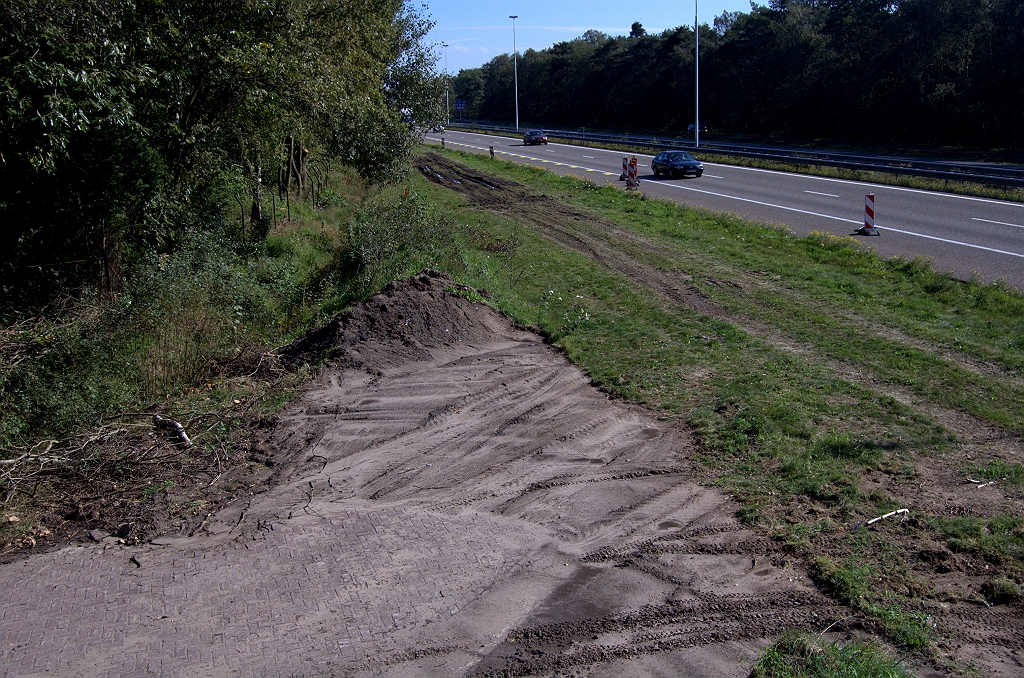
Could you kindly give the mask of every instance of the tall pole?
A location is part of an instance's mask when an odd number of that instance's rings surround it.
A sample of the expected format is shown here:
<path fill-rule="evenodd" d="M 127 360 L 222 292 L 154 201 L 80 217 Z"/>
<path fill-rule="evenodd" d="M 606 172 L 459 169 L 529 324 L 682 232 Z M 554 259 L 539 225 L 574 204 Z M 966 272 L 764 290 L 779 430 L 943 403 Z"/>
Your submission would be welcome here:
<path fill-rule="evenodd" d="M 449 77 L 448 73 L 447 50 L 448 45 L 442 42 L 442 46 L 444 50 L 445 67 L 446 103 L 446 125 L 450 125 L 449 87 Z"/>
<path fill-rule="evenodd" d="M 516 130 L 519 131 L 519 118 L 518 95 L 517 63 L 516 35 L 515 22 L 519 15 L 509 15 L 513 22 L 514 52 L 514 74 L 515 110 Z"/>
<path fill-rule="evenodd" d="M 700 133 L 699 112 L 699 27 L 698 0 L 695 0 L 695 73 L 696 91 L 695 114 L 695 147 L 699 148 Z"/>

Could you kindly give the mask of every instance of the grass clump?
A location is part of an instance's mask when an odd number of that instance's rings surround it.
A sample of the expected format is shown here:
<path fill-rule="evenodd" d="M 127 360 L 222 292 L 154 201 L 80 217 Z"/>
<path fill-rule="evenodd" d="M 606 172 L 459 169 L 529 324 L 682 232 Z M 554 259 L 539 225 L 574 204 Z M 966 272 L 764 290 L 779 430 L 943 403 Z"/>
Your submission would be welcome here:
<path fill-rule="evenodd" d="M 898 596 L 889 591 L 877 594 L 872 584 L 880 576 L 877 568 L 853 557 L 842 563 L 838 563 L 827 557 L 820 557 L 816 561 L 819 579 L 837 600 L 875 619 L 885 636 L 897 643 L 913 649 L 926 647 L 930 642 L 930 629 L 932 625 L 926 615 L 907 609 Z"/>
<path fill-rule="evenodd" d="M 750 674 L 750 678 L 912 678 L 912 674 L 901 666 L 899 662 L 876 645 L 855 641 L 843 645 L 823 642 L 819 637 L 814 637 L 791 630 L 784 633 L 782 637 L 766 650 Z"/>
<path fill-rule="evenodd" d="M 1024 465 L 1017 463 L 1007 463 L 1001 460 L 996 459 L 991 461 L 985 465 L 971 465 L 968 469 L 968 473 L 974 478 L 989 481 L 1001 481 L 1017 485 L 1021 484 L 1024 480 Z"/>
<path fill-rule="evenodd" d="M 1005 514 L 991 517 L 966 516 L 956 517 L 934 517 L 929 519 L 929 525 L 943 537 L 952 551 L 978 554 L 994 562 L 1012 566 L 1015 570 L 1020 571 L 1024 562 L 1024 518 Z"/>

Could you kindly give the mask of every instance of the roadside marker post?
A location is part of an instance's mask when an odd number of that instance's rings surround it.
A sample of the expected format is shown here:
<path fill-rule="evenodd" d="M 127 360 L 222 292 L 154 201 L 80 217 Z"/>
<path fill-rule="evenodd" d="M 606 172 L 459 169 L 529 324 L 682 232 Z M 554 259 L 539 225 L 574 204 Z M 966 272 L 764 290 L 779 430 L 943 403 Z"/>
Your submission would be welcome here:
<path fill-rule="evenodd" d="M 495 158 L 495 154 L 494 147 L 492 144 L 489 148 L 490 158 L 493 159 Z"/>
<path fill-rule="evenodd" d="M 622 171 L 618 181 L 626 181 L 628 173 L 628 161 L 627 157 L 623 156 L 622 161 Z"/>
<path fill-rule="evenodd" d="M 638 162 L 636 156 L 632 156 L 628 163 L 627 178 L 627 190 L 638 189 Z"/>
<path fill-rule="evenodd" d="M 867 236 L 880 236 L 874 224 L 874 217 L 875 213 L 874 206 L 874 194 L 870 193 L 865 195 L 865 215 L 864 226 L 858 229 L 856 233 Z"/>
<path fill-rule="evenodd" d="M 441 148 L 444 149 L 445 147 L 445 141 L 444 137 L 441 137 Z"/>

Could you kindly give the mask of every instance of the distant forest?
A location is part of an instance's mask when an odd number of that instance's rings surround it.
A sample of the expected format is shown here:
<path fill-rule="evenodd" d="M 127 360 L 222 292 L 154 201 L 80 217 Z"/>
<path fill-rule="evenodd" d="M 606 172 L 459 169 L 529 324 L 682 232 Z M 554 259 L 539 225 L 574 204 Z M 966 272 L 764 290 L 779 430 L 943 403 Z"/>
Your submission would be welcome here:
<path fill-rule="evenodd" d="M 750 13 L 726 13 L 700 28 L 701 123 L 717 133 L 883 143 L 957 145 L 1024 150 L 1024 0 L 773 0 L 767 5 L 752 4 Z M 642 129 L 683 134 L 694 118 L 694 33 L 692 27 L 680 27 L 649 36 L 638 22 L 628 36 L 614 37 L 595 31 L 540 51 L 528 50 L 518 60 L 520 119 L 534 125 Z M 466 118 L 508 122 L 514 119 L 512 55 L 503 53 L 478 69 L 462 70 L 452 81 L 455 98 L 467 101 Z"/>

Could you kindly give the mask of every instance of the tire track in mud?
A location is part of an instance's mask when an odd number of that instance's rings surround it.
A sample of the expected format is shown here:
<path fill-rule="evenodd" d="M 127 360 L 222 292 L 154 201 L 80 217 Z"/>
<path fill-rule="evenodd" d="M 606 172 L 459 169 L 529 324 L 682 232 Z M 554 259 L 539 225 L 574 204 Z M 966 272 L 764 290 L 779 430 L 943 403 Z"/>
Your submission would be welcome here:
<path fill-rule="evenodd" d="M 780 628 L 819 629 L 848 614 L 848 610 L 816 594 L 791 594 L 784 596 L 705 596 L 698 600 L 674 600 L 624 615 L 532 627 L 511 633 L 501 652 L 489 657 L 473 671 L 474 676 L 518 676 L 559 674 L 570 670 L 648 654 L 665 653 L 745 639 L 773 636 Z"/>

